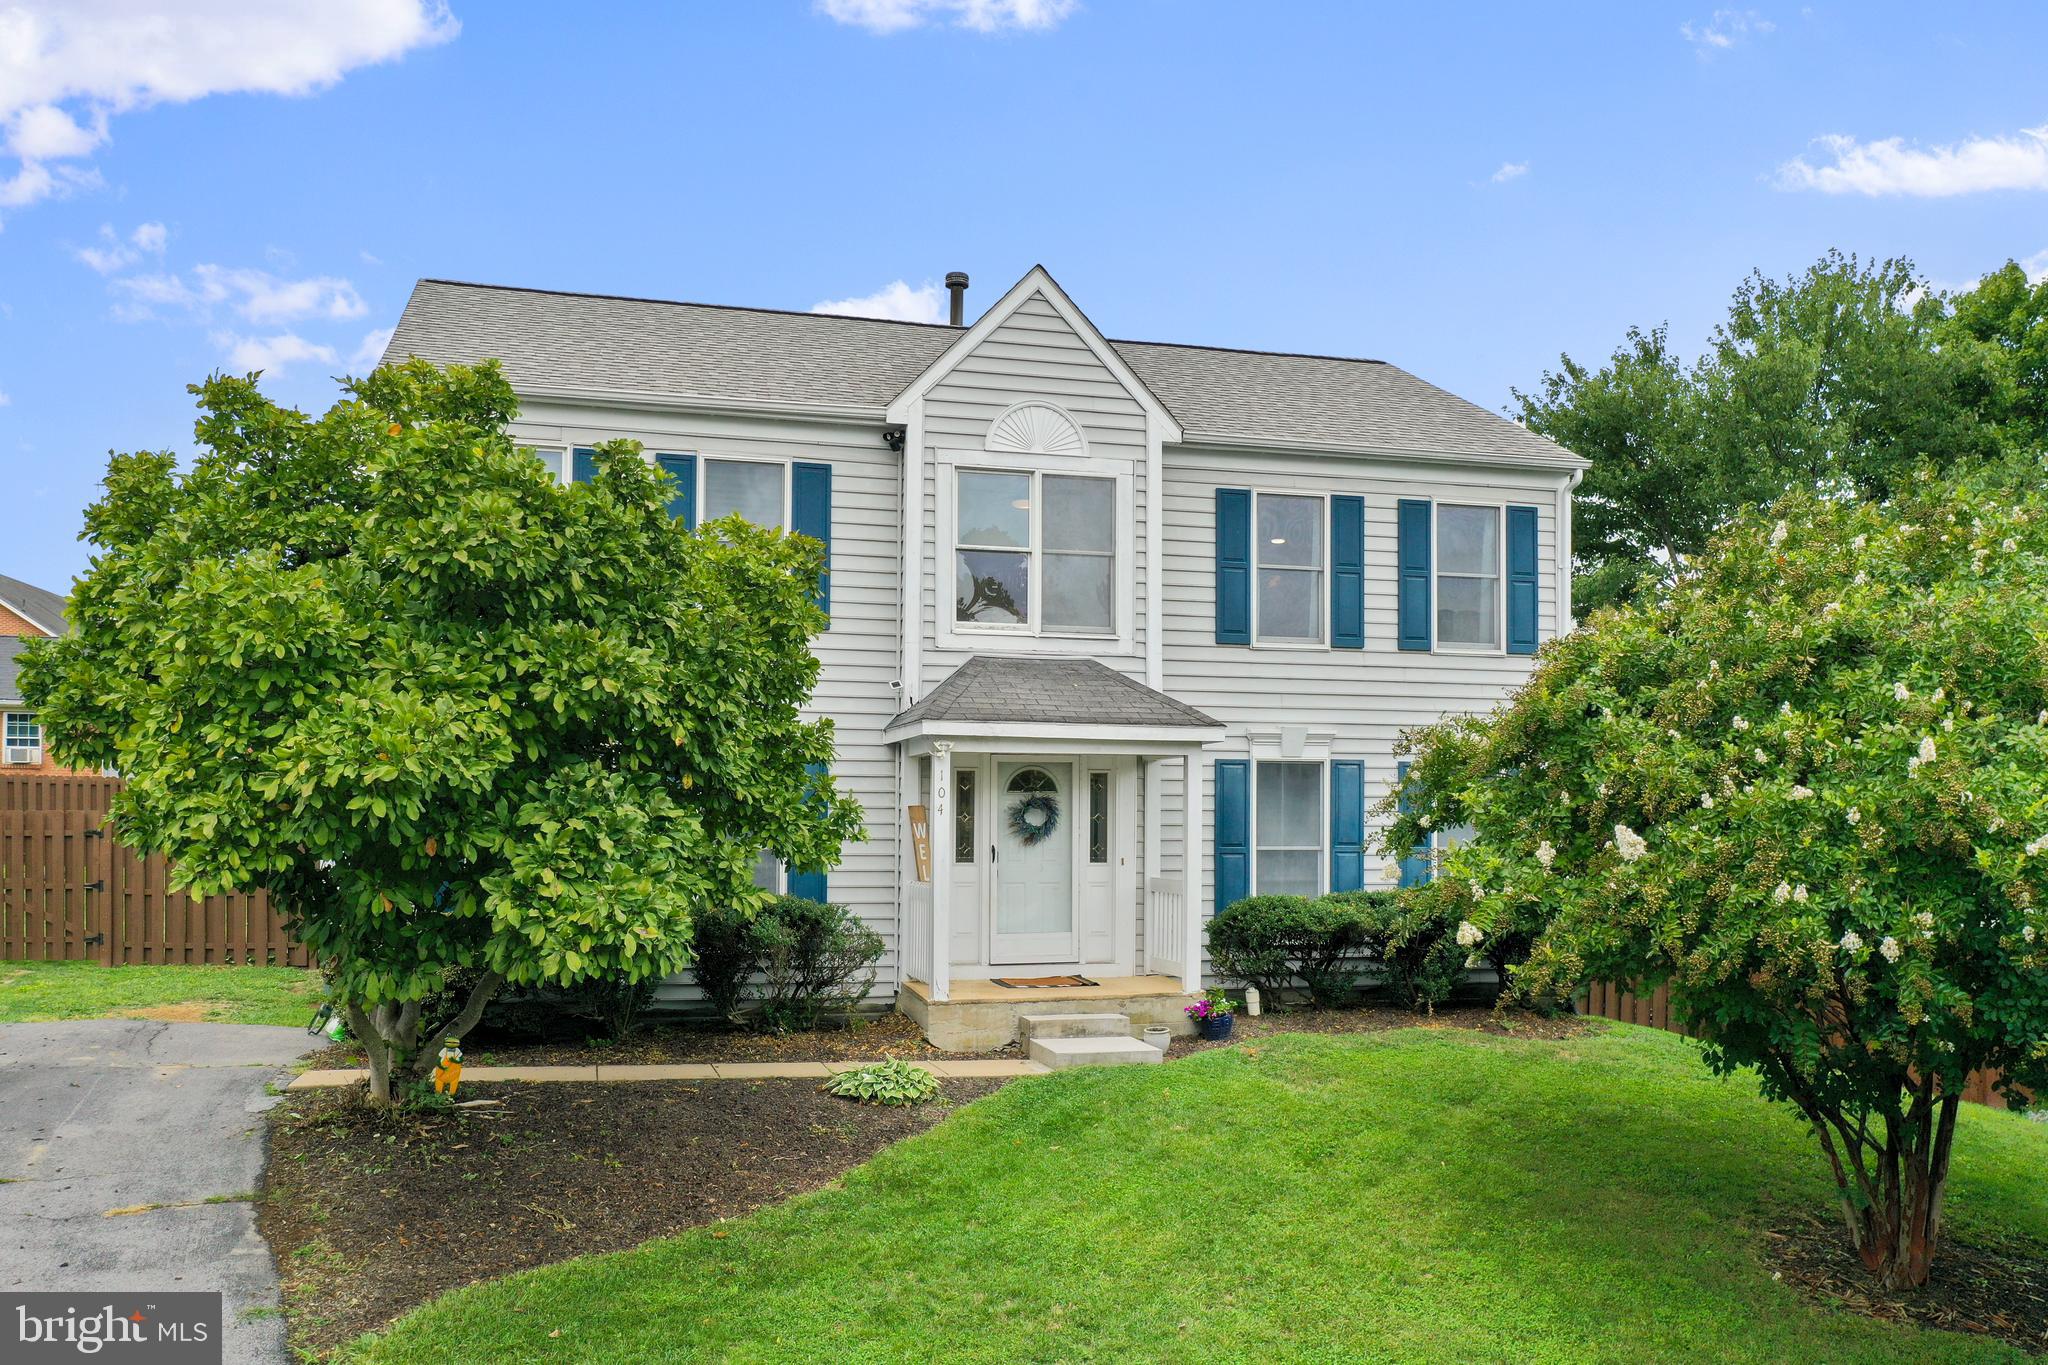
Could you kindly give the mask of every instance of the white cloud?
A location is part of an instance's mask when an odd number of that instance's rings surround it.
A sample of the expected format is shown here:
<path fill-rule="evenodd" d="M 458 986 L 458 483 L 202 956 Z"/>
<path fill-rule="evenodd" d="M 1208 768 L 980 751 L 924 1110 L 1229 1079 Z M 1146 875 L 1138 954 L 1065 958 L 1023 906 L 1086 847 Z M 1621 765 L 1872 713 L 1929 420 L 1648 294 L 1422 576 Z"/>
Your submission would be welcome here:
<path fill-rule="evenodd" d="M 107 140 L 109 117 L 158 104 L 186 102 L 221 93 L 307 94 L 334 84 L 354 67 L 396 59 L 412 49 L 450 40 L 460 28 L 441 0 L 325 0 L 312 4 L 280 4 L 272 0 L 182 0 L 176 5 L 143 6 L 129 0 L 6 0 L 0 11 L 0 127 L 5 129 L 5 154 L 19 163 L 11 176 L 0 180 L 0 207 L 17 207 L 99 183 L 91 169 L 57 164 L 85 157 Z"/>
<path fill-rule="evenodd" d="M 12 401 L 11 395 L 0 389 L 0 409 L 11 405 Z"/>
<path fill-rule="evenodd" d="M 238 373 L 261 371 L 275 375 L 291 364 L 304 361 L 318 361 L 325 364 L 334 364 L 338 355 L 332 346 L 312 342 L 294 333 L 280 333 L 265 337 L 240 335 L 230 332 L 215 332 L 210 339 L 225 351 L 228 367 Z"/>
<path fill-rule="evenodd" d="M 940 285 L 930 282 L 914 289 L 900 279 L 867 296 L 818 302 L 810 311 L 814 313 L 935 323 L 946 321 L 946 306 Z"/>
<path fill-rule="evenodd" d="M 115 311 L 124 320 L 135 321 L 154 316 L 155 306 L 177 308 L 204 318 L 217 306 L 225 306 L 253 324 L 274 324 L 304 319 L 349 320 L 366 314 L 367 306 L 350 280 L 329 276 L 314 276 L 297 279 L 280 278 L 262 270 L 202 264 L 192 268 L 190 281 L 177 272 L 122 276 L 111 281 L 111 287 L 127 298 L 127 304 Z"/>
<path fill-rule="evenodd" d="M 348 369 L 352 374 L 365 374 L 376 367 L 395 331 L 392 327 L 374 328 L 366 333 L 349 360 Z"/>
<path fill-rule="evenodd" d="M 1753 34 L 1767 34 L 1775 30 L 1775 24 L 1754 10 L 1721 9 L 1714 11 L 1710 20 L 1699 23 L 1689 21 L 1681 24 L 1679 34 L 1693 46 L 1703 60 L 1735 46 Z"/>
<path fill-rule="evenodd" d="M 110 224 L 103 224 L 99 231 L 99 245 L 76 248 L 73 253 L 77 259 L 101 275 L 110 275 L 137 263 L 146 255 L 162 255 L 167 239 L 167 230 L 161 222 L 146 222 L 136 227 L 125 241 L 118 237 Z"/>
<path fill-rule="evenodd" d="M 2048 282 L 2048 249 L 2043 249 L 2019 262 L 2029 281 L 2035 284 Z"/>
<path fill-rule="evenodd" d="M 1810 189 L 1832 194 L 1858 193 L 1868 196 L 1901 195 L 1940 197 L 1988 191 L 2048 189 L 2048 123 L 2010 136 L 1975 137 L 1958 143 L 1928 147 L 1910 146 L 1897 137 L 1866 143 L 1838 134 L 1816 139 L 1833 161 L 1816 166 L 1800 156 L 1780 167 L 1776 180 L 1780 189 Z"/>
<path fill-rule="evenodd" d="M 1008 29 L 1051 29 L 1063 21 L 1078 7 L 1078 0 L 815 0 L 818 11 L 838 22 L 862 28 L 877 34 L 889 34 L 938 22 L 987 33 Z"/>
<path fill-rule="evenodd" d="M 1503 184 L 1525 176 L 1529 169 L 1528 163 L 1505 162 L 1489 177 L 1492 184 Z"/>

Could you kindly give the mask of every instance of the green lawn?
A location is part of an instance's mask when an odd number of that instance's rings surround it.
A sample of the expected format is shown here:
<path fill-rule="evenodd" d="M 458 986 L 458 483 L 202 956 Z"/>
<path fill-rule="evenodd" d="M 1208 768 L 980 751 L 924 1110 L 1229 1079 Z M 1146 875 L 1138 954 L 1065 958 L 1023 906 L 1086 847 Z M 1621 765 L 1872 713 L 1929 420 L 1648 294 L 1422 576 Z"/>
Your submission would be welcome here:
<path fill-rule="evenodd" d="M 93 963 L 0 961 L 0 1023 L 53 1021 L 113 1017 L 305 1026 L 324 996 L 319 975 L 303 969 L 238 966 L 137 965 L 107 967 Z"/>
<path fill-rule="evenodd" d="M 1753 1227 L 1791 1210 L 1829 1210 L 1821 1160 L 1795 1123 L 1757 1098 L 1752 1083 L 1714 1080 L 1681 1037 L 1615 1025 L 1562 1043 L 1423 1029 L 1345 1038 L 1292 1035 L 1160 1066 L 1073 1072 L 1015 1083 L 857 1169 L 838 1186 L 731 1223 L 466 1289 L 428 1305 L 353 1352 L 370 1362 L 773 1360 L 1457 1360 L 1988 1361 L 2026 1358 L 1990 1342 L 1808 1308 L 1762 1266 Z M 1949 1205 L 1954 1234 L 2048 1241 L 2048 1202 L 2041 1194 L 2048 1128 L 1967 1106 Z"/>

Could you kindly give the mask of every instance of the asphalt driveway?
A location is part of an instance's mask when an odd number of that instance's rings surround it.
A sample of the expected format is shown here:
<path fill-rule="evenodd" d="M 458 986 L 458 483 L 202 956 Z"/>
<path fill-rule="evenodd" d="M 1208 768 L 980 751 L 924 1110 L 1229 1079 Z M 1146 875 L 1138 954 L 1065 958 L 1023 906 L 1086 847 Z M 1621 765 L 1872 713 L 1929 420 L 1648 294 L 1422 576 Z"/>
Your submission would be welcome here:
<path fill-rule="evenodd" d="M 252 1195 L 259 1185 L 264 1147 L 262 1111 L 275 1102 L 265 1088 L 316 1041 L 294 1028 L 121 1020 L 0 1025 L 0 1182 L 0 1288 L 15 1290 L 222 1290 L 224 1297 L 226 1362 L 288 1362 L 275 1268 L 268 1247 L 255 1231 Z"/>

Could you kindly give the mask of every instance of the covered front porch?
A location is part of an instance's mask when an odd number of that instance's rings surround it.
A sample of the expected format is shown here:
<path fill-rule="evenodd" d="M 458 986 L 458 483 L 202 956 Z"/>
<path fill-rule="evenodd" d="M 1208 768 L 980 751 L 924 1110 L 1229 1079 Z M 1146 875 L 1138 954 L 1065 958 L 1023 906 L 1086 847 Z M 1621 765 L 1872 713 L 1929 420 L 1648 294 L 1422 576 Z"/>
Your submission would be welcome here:
<path fill-rule="evenodd" d="M 1129 1014 L 1133 1028 L 1154 1023 L 1185 1027 L 1181 1007 L 1200 986 L 1202 951 L 1198 858 L 1184 855 L 1201 847 L 1198 751 L 1224 736 L 1220 723 L 1093 660 L 975 658 L 888 727 L 907 766 L 914 850 L 902 890 L 903 972 L 898 1004 L 943 1048 L 983 1048 L 1014 1041 L 1023 1014 L 1092 1013 Z M 1195 877 L 1158 874 L 1170 846 Z"/>

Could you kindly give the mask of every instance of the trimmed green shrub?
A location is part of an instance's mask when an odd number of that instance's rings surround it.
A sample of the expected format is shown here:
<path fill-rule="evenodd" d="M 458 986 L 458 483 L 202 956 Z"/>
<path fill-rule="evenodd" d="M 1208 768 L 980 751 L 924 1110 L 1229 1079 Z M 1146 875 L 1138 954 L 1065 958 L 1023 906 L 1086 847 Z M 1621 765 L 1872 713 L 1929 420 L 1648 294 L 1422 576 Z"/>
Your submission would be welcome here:
<path fill-rule="evenodd" d="M 1254 987 L 1276 1009 L 1284 1007 L 1283 992 L 1298 979 L 1307 987 L 1312 1004 L 1321 1009 L 1347 1003 L 1365 967 L 1359 956 L 1371 946 L 1360 911 L 1343 895 L 1312 899 L 1296 896 L 1254 896 L 1235 903 L 1210 920 L 1209 948 L 1219 974 Z"/>
<path fill-rule="evenodd" d="M 1458 917 L 1433 899 L 1410 892 L 1351 893 L 1366 937 L 1380 957 L 1384 988 L 1400 1005 L 1423 1012 L 1448 1001 L 1466 978 L 1468 951 L 1457 943 Z"/>
<path fill-rule="evenodd" d="M 759 965 L 751 918 L 735 908 L 723 907 L 701 914 L 693 926 L 692 971 L 709 1007 L 719 1019 L 737 1026 L 746 1000 L 748 983 Z"/>
<path fill-rule="evenodd" d="M 827 1093 L 860 1103 L 890 1106 L 909 1106 L 935 1099 L 939 1091 L 938 1083 L 930 1071 L 897 1058 L 889 1059 L 835 1075 L 823 1088 Z"/>
<path fill-rule="evenodd" d="M 874 965 L 887 949 L 880 935 L 844 907 L 791 896 L 778 896 L 756 916 L 751 932 L 765 980 L 761 1014 L 766 1027 L 779 1032 L 812 1028 L 824 1013 L 835 1008 L 848 1013 L 867 996 L 876 979 Z"/>
<path fill-rule="evenodd" d="M 654 979 L 633 980 L 616 977 L 589 980 L 571 989 L 574 1012 L 597 1023 L 606 1038 L 617 1041 L 633 1037 L 645 1023 L 645 1017 L 653 1002 L 659 982 Z"/>

